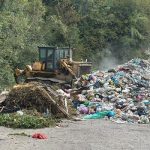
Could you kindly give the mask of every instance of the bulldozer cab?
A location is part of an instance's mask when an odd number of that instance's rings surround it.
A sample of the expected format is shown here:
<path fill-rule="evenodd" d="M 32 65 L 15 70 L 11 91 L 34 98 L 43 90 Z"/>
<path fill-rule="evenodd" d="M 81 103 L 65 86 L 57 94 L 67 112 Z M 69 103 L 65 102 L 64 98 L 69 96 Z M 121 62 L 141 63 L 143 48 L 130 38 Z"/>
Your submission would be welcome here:
<path fill-rule="evenodd" d="M 65 48 L 51 47 L 38 47 L 39 53 L 39 61 L 40 61 L 45 64 L 45 70 L 48 71 L 53 71 L 57 69 L 58 69 L 59 66 L 58 63 L 60 59 L 68 58 L 68 56 L 71 60 L 72 58 L 72 49 L 67 47 L 66 48 L 64 47 Z"/>

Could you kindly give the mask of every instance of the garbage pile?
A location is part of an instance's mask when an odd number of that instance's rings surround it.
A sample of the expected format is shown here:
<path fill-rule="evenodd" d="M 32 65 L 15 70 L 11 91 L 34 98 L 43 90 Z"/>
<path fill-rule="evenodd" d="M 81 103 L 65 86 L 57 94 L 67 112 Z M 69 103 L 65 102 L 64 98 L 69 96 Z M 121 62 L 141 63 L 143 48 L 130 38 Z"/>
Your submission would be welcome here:
<path fill-rule="evenodd" d="M 70 89 L 53 89 L 53 86 L 49 85 L 45 85 L 41 83 L 29 83 L 15 86 L 9 93 L 6 99 L 3 98 L 0 104 L 0 112 L 5 111 L 9 112 L 13 111 L 17 111 L 23 109 L 31 109 L 35 108 L 38 112 L 43 113 L 47 115 L 51 114 L 55 116 L 59 116 L 62 117 L 62 115 L 69 118 L 72 115 L 76 115 L 76 110 L 81 116 L 84 120 L 88 119 L 92 119 L 109 118 L 114 121 L 120 123 L 130 122 L 131 123 L 150 123 L 150 62 L 147 60 L 138 59 L 134 59 L 124 64 L 110 70 L 106 71 L 97 71 L 91 74 L 83 75 L 74 83 L 76 88 Z"/>
<path fill-rule="evenodd" d="M 111 69 L 105 72 L 98 71 L 88 75 L 81 76 L 75 84 L 76 84 L 78 90 L 69 90 L 65 92 L 70 92 L 73 105 L 82 115 L 83 113 L 83 119 L 95 119 L 107 117 L 108 118 L 113 118 L 112 120 L 119 123 L 129 122 L 132 123 L 150 123 L 150 61 L 138 59 L 134 59 L 123 65 L 118 66 L 117 68 Z"/>
<path fill-rule="evenodd" d="M 32 83 L 21 84 L 14 86 L 12 90 L 9 93 L 6 98 L 1 104 L 2 108 L 2 112 L 6 112 L 9 113 L 18 111 L 23 109 L 30 110 L 38 110 L 36 111 L 46 116 L 51 116 L 51 115 L 59 118 L 66 117 L 73 113 L 73 109 L 68 101 L 66 105 L 65 102 L 66 100 L 63 94 L 63 98 L 60 94 L 58 95 L 57 93 L 51 86 L 36 82 L 30 82 Z"/>

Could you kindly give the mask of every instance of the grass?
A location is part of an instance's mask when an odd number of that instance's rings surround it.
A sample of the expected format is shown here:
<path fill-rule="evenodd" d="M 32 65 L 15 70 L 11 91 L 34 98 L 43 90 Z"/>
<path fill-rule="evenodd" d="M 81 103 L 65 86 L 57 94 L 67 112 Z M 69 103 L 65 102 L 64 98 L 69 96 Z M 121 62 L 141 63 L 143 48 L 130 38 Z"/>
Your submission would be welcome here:
<path fill-rule="evenodd" d="M 32 135 L 29 135 L 23 132 L 19 133 L 17 133 L 9 134 L 7 135 L 14 135 L 21 136 L 25 136 L 30 137 Z"/>
<path fill-rule="evenodd" d="M 28 129 L 33 128 L 31 129 L 41 128 L 55 126 L 57 122 L 57 120 L 53 118 L 46 118 L 39 116 L 37 116 L 29 114 L 23 114 L 22 116 L 17 114 L 18 113 L 13 113 L 9 114 L 0 114 L 0 126 L 2 126 L 14 128 L 19 128 Z"/>

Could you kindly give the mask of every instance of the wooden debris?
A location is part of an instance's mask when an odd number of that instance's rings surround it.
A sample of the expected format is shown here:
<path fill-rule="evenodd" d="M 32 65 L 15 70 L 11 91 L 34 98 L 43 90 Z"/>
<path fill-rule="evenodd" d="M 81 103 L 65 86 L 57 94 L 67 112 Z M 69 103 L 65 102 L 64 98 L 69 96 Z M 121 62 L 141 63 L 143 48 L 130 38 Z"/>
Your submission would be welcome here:
<path fill-rule="evenodd" d="M 66 110 L 65 105 L 64 106 L 62 102 L 61 104 L 57 93 L 55 90 L 54 90 L 49 86 L 39 83 L 28 83 L 26 84 L 22 84 L 15 86 L 14 87 L 10 92 L 8 96 L 4 102 L 3 103 L 4 106 L 9 110 L 14 111 L 17 109 L 35 109 L 39 112 L 44 113 L 46 113 L 47 110 L 55 116 L 68 117 L 69 117 L 69 115 Z"/>

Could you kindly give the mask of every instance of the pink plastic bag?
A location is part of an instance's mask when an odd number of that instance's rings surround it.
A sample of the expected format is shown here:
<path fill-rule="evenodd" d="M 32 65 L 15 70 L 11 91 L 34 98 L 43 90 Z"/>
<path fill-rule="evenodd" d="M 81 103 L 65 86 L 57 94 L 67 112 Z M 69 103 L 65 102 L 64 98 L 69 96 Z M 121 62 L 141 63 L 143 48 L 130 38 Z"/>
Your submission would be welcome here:
<path fill-rule="evenodd" d="M 48 139 L 47 135 L 46 135 L 42 133 L 36 133 L 32 135 L 32 138 L 41 139 Z"/>

